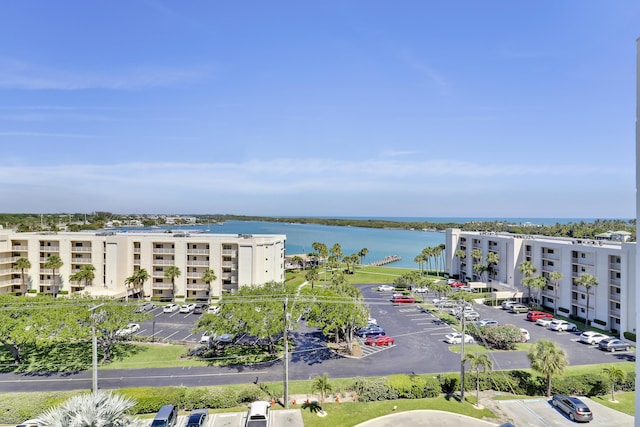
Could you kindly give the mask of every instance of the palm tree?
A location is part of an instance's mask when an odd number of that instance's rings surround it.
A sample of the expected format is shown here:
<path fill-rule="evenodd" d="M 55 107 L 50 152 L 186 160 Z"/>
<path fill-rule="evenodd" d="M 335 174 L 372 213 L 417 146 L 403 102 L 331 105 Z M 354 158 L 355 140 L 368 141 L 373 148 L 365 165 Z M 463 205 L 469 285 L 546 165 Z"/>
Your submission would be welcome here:
<path fill-rule="evenodd" d="M 107 427 L 135 427 L 148 425 L 148 419 L 146 421 L 131 417 L 128 413 L 137 402 L 120 395 L 101 391 L 92 393 L 73 396 L 62 404 L 46 411 L 38 417 L 38 425 L 44 427 L 55 427 L 59 426 L 74 427 L 92 427 L 96 426 Z"/>
<path fill-rule="evenodd" d="M 217 280 L 217 276 L 215 274 L 214 270 L 210 269 L 211 268 L 206 268 L 202 273 L 201 279 L 204 282 L 209 286 L 209 302 L 211 302 L 211 295 L 213 294 L 213 290 L 211 286 L 212 283 L 216 280 Z"/>
<path fill-rule="evenodd" d="M 313 268 L 307 272 L 305 276 L 305 280 L 311 283 L 311 288 L 314 289 L 314 283 L 319 280 L 319 273 L 318 268 Z"/>
<path fill-rule="evenodd" d="M 134 289 L 134 294 L 137 294 L 139 299 L 141 294 L 143 294 L 142 290 L 145 281 L 147 281 L 150 277 L 148 273 L 145 269 L 140 269 L 135 271 L 133 275 L 126 278 L 125 281 L 125 285 L 130 286 Z"/>
<path fill-rule="evenodd" d="M 414 258 L 414 262 L 418 264 L 419 266 L 419 270 L 421 273 L 422 275 L 422 271 L 424 262 L 424 258 L 422 255 L 418 255 Z"/>
<path fill-rule="evenodd" d="M 324 373 L 323 377 L 316 376 L 312 385 L 312 393 L 318 391 L 321 395 L 321 411 L 324 412 L 324 404 L 325 396 L 332 391 L 332 388 L 328 381 L 328 374 Z"/>
<path fill-rule="evenodd" d="M 486 258 L 488 272 L 491 279 L 492 275 L 495 279 L 495 266 L 497 266 L 498 265 L 500 261 L 500 257 L 498 253 L 491 251 L 489 251 Z"/>
<path fill-rule="evenodd" d="M 25 270 L 29 269 L 31 268 L 31 264 L 29 260 L 26 258 L 22 257 L 18 259 L 17 258 L 14 268 L 19 269 L 21 272 L 21 279 L 22 289 L 26 288 L 25 274 Z"/>
<path fill-rule="evenodd" d="M 298 266 L 303 263 L 303 258 L 298 255 L 296 255 L 292 257 L 291 262 L 294 264 L 298 265 Z"/>
<path fill-rule="evenodd" d="M 531 288 L 535 286 L 535 281 L 531 280 L 533 276 L 537 270 L 534 264 L 530 261 L 524 261 L 518 266 L 518 270 L 525 276 L 521 279 L 520 283 L 529 289 L 528 296 L 528 300 L 530 304 L 531 298 Z"/>
<path fill-rule="evenodd" d="M 361 260 L 361 265 L 365 265 L 364 261 L 366 260 L 366 255 L 367 255 L 369 250 L 365 247 L 360 250 L 358 254 L 360 256 Z"/>
<path fill-rule="evenodd" d="M 568 360 L 565 352 L 555 343 L 546 339 L 542 339 L 533 344 L 528 354 L 528 357 L 531 363 L 531 368 L 537 371 L 546 377 L 546 396 L 551 397 L 551 382 L 552 376 L 562 374 L 568 364 Z"/>
<path fill-rule="evenodd" d="M 609 380 L 611 384 L 611 401 L 615 403 L 615 385 L 625 380 L 627 375 L 625 371 L 615 365 L 611 365 L 608 367 L 603 367 L 601 371 Z"/>
<path fill-rule="evenodd" d="M 598 285 L 598 281 L 596 277 L 587 273 L 583 273 L 575 282 L 576 284 L 585 287 L 587 296 L 586 319 L 585 326 L 589 327 L 589 317 L 590 295 L 590 288 Z"/>
<path fill-rule="evenodd" d="M 54 298 L 57 297 L 58 291 L 58 284 L 56 281 L 56 270 L 62 267 L 63 263 L 61 259 L 58 255 L 50 255 L 44 265 L 44 267 L 48 269 L 52 269 L 52 274 L 53 294 Z"/>
<path fill-rule="evenodd" d="M 170 279 L 172 284 L 172 300 L 175 301 L 176 292 L 175 279 L 181 275 L 181 273 L 180 269 L 176 266 L 170 266 L 165 269 L 164 274 L 165 277 Z"/>
<path fill-rule="evenodd" d="M 539 304 L 540 302 L 540 294 L 547 284 L 547 279 L 545 276 L 539 275 L 541 276 L 534 277 L 533 280 L 533 287 L 538 290 L 537 298 Z"/>
<path fill-rule="evenodd" d="M 459 249 L 455 252 L 455 256 L 458 258 L 458 273 L 461 278 L 461 266 L 462 260 L 466 258 L 466 251 L 462 250 L 463 249 Z"/>
<path fill-rule="evenodd" d="M 81 271 L 81 277 L 84 281 L 85 283 L 85 287 L 89 285 L 95 278 L 95 274 L 94 271 L 96 270 L 95 266 L 94 266 L 90 264 L 89 265 L 85 265 L 81 268 L 80 273 Z"/>
<path fill-rule="evenodd" d="M 557 316 L 557 310 L 558 292 L 559 282 L 562 280 L 563 276 L 561 272 L 559 271 L 554 271 L 550 273 L 549 274 L 549 279 L 553 282 L 554 286 L 554 316 Z"/>
<path fill-rule="evenodd" d="M 476 405 L 480 407 L 479 398 L 479 378 L 480 370 L 485 372 L 493 370 L 493 364 L 490 358 L 486 353 L 482 354 L 474 353 L 476 354 L 466 354 L 463 359 L 463 363 L 470 362 L 470 370 L 476 370 Z"/>
<path fill-rule="evenodd" d="M 472 260 L 473 258 L 474 266 L 473 270 L 474 272 L 476 271 L 475 266 L 475 264 L 479 263 L 479 262 L 482 258 L 482 253 L 481 249 L 477 248 L 473 248 L 475 249 L 472 249 L 471 254 Z"/>

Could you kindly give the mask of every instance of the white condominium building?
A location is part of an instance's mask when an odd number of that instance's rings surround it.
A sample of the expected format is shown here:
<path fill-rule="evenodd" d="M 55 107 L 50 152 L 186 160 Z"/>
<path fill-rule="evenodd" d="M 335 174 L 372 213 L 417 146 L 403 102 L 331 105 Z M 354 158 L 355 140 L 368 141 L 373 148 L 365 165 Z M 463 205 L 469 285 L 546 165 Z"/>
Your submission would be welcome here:
<path fill-rule="evenodd" d="M 143 283 L 144 296 L 164 300 L 183 299 L 204 300 L 237 290 L 239 286 L 262 284 L 272 281 L 282 282 L 285 278 L 284 260 L 286 235 L 227 235 L 181 232 L 170 233 L 154 232 L 121 232 L 109 231 L 89 232 L 21 233 L 0 229 L 0 293 L 38 293 L 67 294 L 85 292 L 91 295 L 124 298 L 140 291 L 126 285 L 127 279 L 143 268 L 148 274 L 148 280 Z M 94 280 L 72 280 L 88 265 L 93 266 Z M 208 283 L 203 280 L 203 271 L 212 269 L 217 279 Z M 62 261 L 56 269 L 51 268 L 50 257 L 55 255 Z M 20 268 L 27 261 L 28 268 Z"/>
<path fill-rule="evenodd" d="M 546 285 L 539 291 L 533 290 L 532 297 L 545 307 L 553 310 L 557 300 L 558 314 L 586 319 L 588 302 L 588 318 L 594 326 L 621 335 L 625 332 L 636 332 L 636 308 L 634 303 L 636 299 L 636 270 L 635 266 L 636 244 L 618 241 L 581 239 L 486 232 L 470 232 L 447 228 L 445 241 L 447 269 L 450 275 L 466 280 L 486 282 L 487 286 L 504 298 L 508 294 L 527 297 L 530 291 L 521 284 L 523 276 L 518 267 L 525 261 L 531 262 L 536 270 L 534 276 L 546 277 Z M 592 286 L 587 299 L 587 289 L 575 282 L 584 274 L 589 274 L 597 278 L 597 286 Z M 560 272 L 562 278 L 555 284 L 548 275 L 553 272 Z M 487 256 L 497 264 L 489 262 Z"/>

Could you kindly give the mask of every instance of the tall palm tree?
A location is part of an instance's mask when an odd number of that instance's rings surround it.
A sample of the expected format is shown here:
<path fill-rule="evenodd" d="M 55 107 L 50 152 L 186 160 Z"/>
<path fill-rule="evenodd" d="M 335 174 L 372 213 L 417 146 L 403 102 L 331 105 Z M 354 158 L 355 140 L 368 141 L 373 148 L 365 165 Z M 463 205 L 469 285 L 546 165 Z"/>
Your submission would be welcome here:
<path fill-rule="evenodd" d="M 58 406 L 47 410 L 38 417 L 38 425 L 44 427 L 56 427 L 60 426 L 71 427 L 135 427 L 148 425 L 148 420 L 142 420 L 132 417 L 128 413 L 137 402 L 117 394 L 104 392 L 99 390 L 94 393 L 83 394 L 74 396 Z"/>
<path fill-rule="evenodd" d="M 321 411 L 324 412 L 324 404 L 325 396 L 332 391 L 332 388 L 328 381 L 328 374 L 324 373 L 322 377 L 320 376 L 316 376 L 312 384 L 312 393 L 318 391 L 321 395 Z"/>
<path fill-rule="evenodd" d="M 210 269 L 211 268 L 206 268 L 202 273 L 201 279 L 204 282 L 209 286 L 209 302 L 211 302 L 211 295 L 213 294 L 213 290 L 211 285 L 217 278 L 216 274 L 215 274 L 214 270 Z"/>
<path fill-rule="evenodd" d="M 537 371 L 546 377 L 546 396 L 551 397 L 551 380 L 554 375 L 559 375 L 563 373 L 568 364 L 568 360 L 565 352 L 555 343 L 546 339 L 542 339 L 533 344 L 528 354 L 532 369 Z"/>
<path fill-rule="evenodd" d="M 424 258 L 422 255 L 418 255 L 414 258 L 414 262 L 418 264 L 419 266 L 419 270 L 421 273 L 422 275 L 422 271 L 424 262 Z"/>
<path fill-rule="evenodd" d="M 554 316 L 557 316 L 558 296 L 558 290 L 559 284 L 563 277 L 562 273 L 559 271 L 554 271 L 550 273 L 549 274 L 549 279 L 553 282 L 554 286 Z"/>
<path fill-rule="evenodd" d="M 495 269 L 498 264 L 499 264 L 500 260 L 500 255 L 496 252 L 490 251 L 487 255 L 486 259 L 489 276 L 491 279 L 492 275 L 495 279 Z"/>
<path fill-rule="evenodd" d="M 89 284 L 95 279 L 95 275 L 94 271 L 97 269 L 92 264 L 88 264 L 83 266 L 80 271 L 81 271 L 81 277 L 84 281 L 85 283 L 85 287 L 90 285 Z"/>
<path fill-rule="evenodd" d="M 366 260 L 366 255 L 367 255 L 369 251 L 368 248 L 365 247 L 360 250 L 358 254 L 360 256 L 361 260 L 361 265 L 365 265 L 364 261 Z"/>
<path fill-rule="evenodd" d="M 458 258 L 458 273 L 461 278 L 461 266 L 462 260 L 466 258 L 466 251 L 462 250 L 463 249 L 459 249 L 455 252 L 455 256 Z"/>
<path fill-rule="evenodd" d="M 489 357 L 486 353 L 482 354 L 474 353 L 476 354 L 466 354 L 463 359 L 463 363 L 470 362 L 470 370 L 476 370 L 476 405 L 480 407 L 479 398 L 479 378 L 480 370 L 485 372 L 493 370 L 493 363 Z"/>
<path fill-rule="evenodd" d="M 538 290 L 537 297 L 536 297 L 539 303 L 540 303 L 540 298 L 542 290 L 544 289 L 547 284 L 547 279 L 545 276 L 541 275 L 533 278 L 533 287 Z"/>
<path fill-rule="evenodd" d="M 598 285 L 598 281 L 596 277 L 587 273 L 583 273 L 575 282 L 576 284 L 585 287 L 587 296 L 586 313 L 586 321 L 585 326 L 589 326 L 590 321 L 589 320 L 590 295 L 590 289 L 593 287 Z"/>
<path fill-rule="evenodd" d="M 537 270 L 534 264 L 530 261 L 522 261 L 518 267 L 518 269 L 524 276 L 520 282 L 521 284 L 529 289 L 528 298 L 529 304 L 531 300 L 531 288 L 535 286 L 535 282 L 532 280 L 532 276 L 534 275 Z"/>
<path fill-rule="evenodd" d="M 170 279 L 172 284 L 172 300 L 175 301 L 176 291 L 175 279 L 181 275 L 181 273 L 180 269 L 176 266 L 169 266 L 164 271 L 164 275 L 165 277 Z"/>
<path fill-rule="evenodd" d="M 611 401 L 615 403 L 615 385 L 625 380 L 627 375 L 625 371 L 615 365 L 611 365 L 608 367 L 603 367 L 601 371 L 609 380 L 611 384 Z"/>
<path fill-rule="evenodd" d="M 324 272 L 324 280 L 326 283 L 326 260 L 328 256 L 329 253 L 326 244 L 318 242 L 314 242 L 313 241 L 312 246 L 315 252 L 317 253 L 319 258 L 323 264 Z"/>
<path fill-rule="evenodd" d="M 63 263 L 62 259 L 57 255 L 50 255 L 44 265 L 45 268 L 52 270 L 52 276 L 53 292 L 54 298 L 57 297 L 58 292 L 59 288 L 58 284 L 56 280 L 56 270 L 62 267 Z"/>
<path fill-rule="evenodd" d="M 21 272 L 21 279 L 22 289 L 26 288 L 25 274 L 25 270 L 29 269 L 31 268 L 31 264 L 29 260 L 26 258 L 22 257 L 18 259 L 17 258 L 14 268 L 19 269 Z"/>
<path fill-rule="evenodd" d="M 135 271 L 133 275 L 126 278 L 125 281 L 125 285 L 133 287 L 134 294 L 138 295 L 139 299 L 143 293 L 143 288 L 144 284 L 150 277 L 148 272 L 144 269 L 140 269 Z"/>
<path fill-rule="evenodd" d="M 305 276 L 305 280 L 311 283 L 311 288 L 314 289 L 314 283 L 319 280 L 319 273 L 318 268 L 313 268 L 307 272 Z"/>

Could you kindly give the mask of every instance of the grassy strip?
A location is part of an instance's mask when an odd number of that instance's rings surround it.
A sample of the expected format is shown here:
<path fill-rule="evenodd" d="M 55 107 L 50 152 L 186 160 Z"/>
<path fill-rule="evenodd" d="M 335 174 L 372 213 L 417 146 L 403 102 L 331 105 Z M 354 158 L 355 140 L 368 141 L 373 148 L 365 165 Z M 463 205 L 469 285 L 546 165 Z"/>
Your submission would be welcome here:
<path fill-rule="evenodd" d="M 621 392 L 615 394 L 616 403 L 611 401 L 611 395 L 592 397 L 591 400 L 615 410 L 633 416 L 635 415 L 635 392 Z"/>

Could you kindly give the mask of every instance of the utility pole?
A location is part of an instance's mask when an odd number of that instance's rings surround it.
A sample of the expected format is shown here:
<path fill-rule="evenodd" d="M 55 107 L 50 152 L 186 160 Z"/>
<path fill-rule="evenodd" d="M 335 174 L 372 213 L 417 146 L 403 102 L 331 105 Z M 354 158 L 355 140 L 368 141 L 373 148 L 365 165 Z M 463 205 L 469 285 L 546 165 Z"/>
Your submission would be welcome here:
<path fill-rule="evenodd" d="M 100 307 L 104 305 L 104 303 L 100 304 L 88 309 L 88 311 L 91 312 L 92 341 L 92 390 L 93 394 L 97 394 L 98 386 L 97 347 L 96 324 L 96 320 L 94 311 Z"/>
<path fill-rule="evenodd" d="M 289 316 L 288 311 L 288 297 L 285 297 L 284 302 L 284 320 L 284 335 L 283 333 L 284 341 L 284 404 L 284 408 L 288 410 L 288 402 L 289 398 L 288 385 L 289 380 L 288 363 L 289 356 L 288 349 L 288 320 Z"/>
<path fill-rule="evenodd" d="M 461 318 L 462 331 L 461 348 L 461 363 L 460 386 L 460 401 L 463 402 L 464 400 L 464 390 L 465 368 L 464 354 L 465 352 L 465 340 L 466 336 L 465 329 L 465 323 L 464 302 L 460 310 Z"/>

